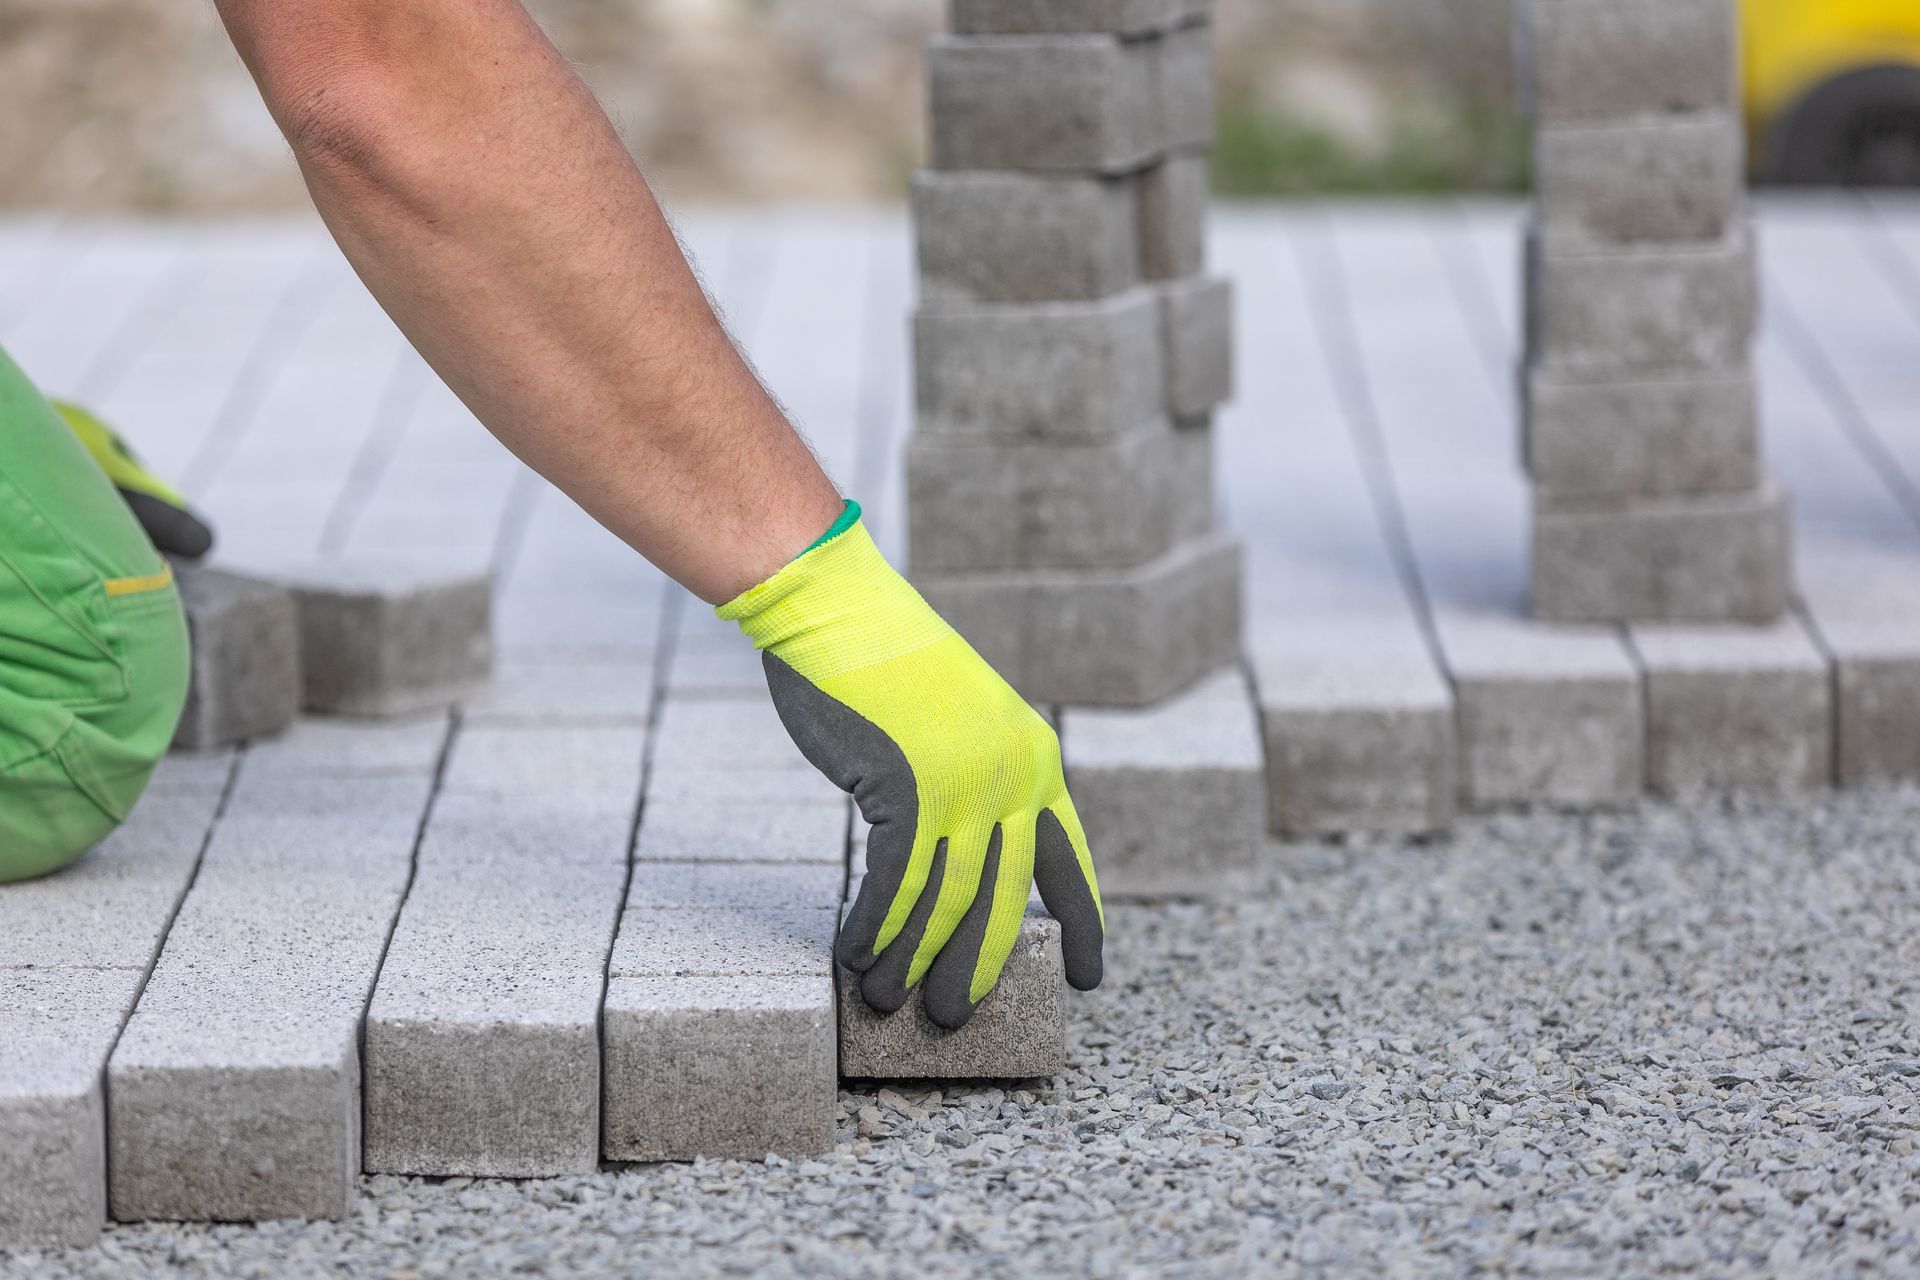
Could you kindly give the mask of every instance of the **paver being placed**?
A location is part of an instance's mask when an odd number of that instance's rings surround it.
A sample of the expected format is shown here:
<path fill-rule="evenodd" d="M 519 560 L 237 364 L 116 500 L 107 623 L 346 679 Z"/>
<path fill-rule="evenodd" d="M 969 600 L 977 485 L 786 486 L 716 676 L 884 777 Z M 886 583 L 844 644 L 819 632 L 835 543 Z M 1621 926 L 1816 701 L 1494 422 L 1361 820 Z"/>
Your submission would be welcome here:
<path fill-rule="evenodd" d="M 1146 711 L 1068 708 L 1062 712 L 1061 736 L 1068 783 L 1096 856 L 1103 899 L 1202 896 L 1241 888 L 1254 864 L 1266 816 L 1261 727 L 1243 674 L 1231 668 Z"/>
<path fill-rule="evenodd" d="M 1537 497 L 1534 522 L 1533 599 L 1536 616 L 1561 621 L 1627 620 L 1768 622 L 1779 618 L 1791 599 L 1791 519 L 1785 496 L 1775 488 L 1757 492 L 1602 502 L 1574 501 L 1543 492 Z"/>
<path fill-rule="evenodd" d="M 1033 701 L 1142 707 L 1170 695 L 1233 660 L 1240 648 L 1240 543 L 1219 535 L 1180 543 L 1165 555 L 1138 567 L 1079 571 L 1047 569 L 956 574 L 915 572 L 913 581 L 930 603 L 1019 691 Z"/>
<path fill-rule="evenodd" d="M 1646 674 L 1648 783 L 1653 790 L 1671 794 L 1706 788 L 1750 789 L 1782 794 L 1830 785 L 1833 775 L 1833 680 L 1829 665 L 1798 618 L 1790 618 L 1766 628 L 1635 626 L 1629 636 Z"/>
<path fill-rule="evenodd" d="M 1153 291 L 1137 288 L 1096 301 L 989 305 L 941 305 L 922 308 L 915 315 L 916 428 L 920 434 L 972 438 L 1072 440 L 1108 439 L 1131 432 L 1165 413 L 1160 301 Z"/>
<path fill-rule="evenodd" d="M 422 843 L 418 867 L 366 1016 L 365 1168 L 370 1172 L 523 1177 L 590 1171 L 599 1160 L 601 1070 L 598 1026 L 606 960 L 626 881 L 629 840 L 640 795 L 643 725 L 488 725 L 463 727 L 455 739 Z"/>
<path fill-rule="evenodd" d="M 274 577 L 292 589 L 299 607 L 307 709 L 351 715 L 399 715 L 448 705 L 473 695 L 485 686 L 491 666 L 490 575 L 484 570 L 398 559 L 339 560 L 277 571 Z"/>
<path fill-rule="evenodd" d="M 928 572 L 1034 568 L 1127 568 L 1165 554 L 1172 545 L 1170 474 L 1174 449 L 1173 428 L 1164 416 L 1145 419 L 1124 435 L 1089 443 L 1006 441 L 919 435 L 908 445 L 907 466 L 910 561 L 918 571 Z"/>
<path fill-rule="evenodd" d="M 107 1209 L 106 1117 L 102 1082 L 106 1063 L 195 868 L 232 764 L 230 752 L 163 762 L 154 786 L 125 823 L 95 850 L 56 876 L 0 887 L 0 1247 L 90 1244 L 98 1237 Z"/>
<path fill-rule="evenodd" d="M 839 1072 L 844 1077 L 866 1079 L 1007 1079 L 1052 1076 L 1065 1069 L 1064 974 L 1058 922 L 1032 914 L 1025 921 L 997 986 L 959 1031 L 945 1030 L 929 1020 L 917 995 L 894 1014 L 877 1014 L 861 999 L 858 975 L 835 965 L 839 1008 Z"/>
<path fill-rule="evenodd" d="M 1131 178 L 1065 177 L 1019 173 L 922 171 L 913 176 L 911 190 L 921 293 L 926 302 L 1049 302 L 1099 299 L 1135 286 L 1141 280 L 1137 195 Z"/>
<path fill-rule="evenodd" d="M 248 1220 L 283 1217 L 341 1218 L 347 1214 L 360 1165 L 360 1034 L 367 1001 L 410 874 L 412 851 L 431 787 L 432 767 L 417 724 L 330 726 L 322 736 L 295 736 L 283 769 L 270 759 L 256 772 L 246 760 L 148 985 L 108 1065 L 111 1208 L 115 1218 Z"/>
<path fill-rule="evenodd" d="M 282 587 L 215 570 L 181 566 L 175 573 L 190 635 L 191 675 L 187 699 L 174 740 L 176 747 L 200 749 L 235 743 L 283 729 L 298 714 L 303 694 L 298 612 L 292 595 Z"/>
<path fill-rule="evenodd" d="M 930 154 L 934 169 L 1072 173 L 1124 173 L 1136 170 L 1166 146 L 1160 105 L 1159 66 L 1161 41 L 1127 42 L 1109 34 L 1078 33 L 1050 35 L 936 37 L 929 46 L 927 63 L 932 127 Z"/>

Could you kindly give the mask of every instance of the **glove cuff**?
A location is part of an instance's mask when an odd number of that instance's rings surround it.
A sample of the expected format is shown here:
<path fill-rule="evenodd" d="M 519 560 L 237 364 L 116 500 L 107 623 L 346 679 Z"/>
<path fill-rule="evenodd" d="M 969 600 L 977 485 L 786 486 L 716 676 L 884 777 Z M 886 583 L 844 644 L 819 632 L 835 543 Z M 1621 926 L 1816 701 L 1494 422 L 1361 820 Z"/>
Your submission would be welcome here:
<path fill-rule="evenodd" d="M 859 517 L 858 507 L 852 503 L 833 531 L 772 576 L 715 609 L 719 619 L 735 622 L 758 649 L 772 652 L 808 679 L 816 682 L 924 649 L 954 633 L 880 554 Z"/>

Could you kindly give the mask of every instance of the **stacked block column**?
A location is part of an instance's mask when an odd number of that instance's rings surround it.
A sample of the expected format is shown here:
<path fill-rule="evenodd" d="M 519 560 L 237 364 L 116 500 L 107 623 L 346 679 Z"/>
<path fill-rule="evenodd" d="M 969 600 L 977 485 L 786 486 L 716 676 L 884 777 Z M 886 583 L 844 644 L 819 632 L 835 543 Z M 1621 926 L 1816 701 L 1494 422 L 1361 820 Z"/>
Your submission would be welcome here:
<path fill-rule="evenodd" d="M 1535 614 L 1559 621 L 1768 622 L 1780 617 L 1790 597 L 1790 534 L 1786 503 L 1759 462 L 1755 385 L 1750 358 L 1758 305 L 1753 239 L 1746 216 L 1735 0 L 1527 0 L 1521 9 L 1523 57 L 1530 62 L 1537 198 L 1527 260 L 1526 459 L 1536 486 L 1533 581 Z"/>
<path fill-rule="evenodd" d="M 922 301 L 915 323 L 918 424 L 908 455 L 909 537 L 916 582 L 932 602 L 1029 698 L 1044 702 L 1142 706 L 1173 694 L 1238 655 L 1241 551 L 1213 525 L 1210 412 L 1228 395 L 1231 377 L 1231 289 L 1205 274 L 1206 153 L 1212 130 L 1211 31 L 1205 6 L 1182 0 L 1060 4 L 1060 0 L 954 0 L 954 33 L 931 47 L 932 165 L 913 184 Z"/>

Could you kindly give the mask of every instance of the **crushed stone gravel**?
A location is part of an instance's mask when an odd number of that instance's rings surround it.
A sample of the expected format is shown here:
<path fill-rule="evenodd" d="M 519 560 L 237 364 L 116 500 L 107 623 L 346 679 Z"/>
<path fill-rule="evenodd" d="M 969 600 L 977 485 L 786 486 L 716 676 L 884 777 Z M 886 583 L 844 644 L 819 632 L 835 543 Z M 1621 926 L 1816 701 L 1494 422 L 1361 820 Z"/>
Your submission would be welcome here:
<path fill-rule="evenodd" d="M 368 1177 L 355 1216 L 345 1223 L 115 1226 L 94 1249 L 0 1255 L 0 1276 L 54 1276 L 907 1275 L 1829 1276 L 1920 1275 L 1920 790 L 1890 789 L 1779 801 L 1713 798 L 1604 815 L 1512 814 L 1466 819 L 1442 841 L 1274 844 L 1263 890 L 1220 903 L 1111 907 L 1108 984 L 1071 1004 L 1070 1067 L 1059 1080 L 972 1087 L 872 1087 L 845 1091 L 835 1151 L 814 1160 L 608 1168 L 595 1176 L 526 1183 Z"/>

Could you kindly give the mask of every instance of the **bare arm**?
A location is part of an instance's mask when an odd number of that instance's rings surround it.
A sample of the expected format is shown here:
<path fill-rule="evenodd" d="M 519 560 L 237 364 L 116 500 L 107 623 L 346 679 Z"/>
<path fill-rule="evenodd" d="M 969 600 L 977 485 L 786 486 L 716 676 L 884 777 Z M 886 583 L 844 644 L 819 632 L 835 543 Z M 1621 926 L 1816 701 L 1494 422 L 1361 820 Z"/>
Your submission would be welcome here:
<path fill-rule="evenodd" d="M 735 349 L 710 307 L 649 190 L 596 101 L 515 0 L 215 0 L 229 31 L 294 150 L 318 209 L 362 279 L 426 359 L 494 434 L 630 545 L 711 603 L 725 600 L 776 571 L 837 519 L 842 501 L 809 451 Z"/>

